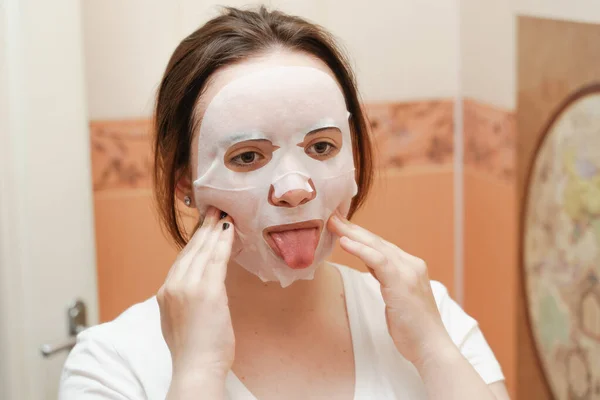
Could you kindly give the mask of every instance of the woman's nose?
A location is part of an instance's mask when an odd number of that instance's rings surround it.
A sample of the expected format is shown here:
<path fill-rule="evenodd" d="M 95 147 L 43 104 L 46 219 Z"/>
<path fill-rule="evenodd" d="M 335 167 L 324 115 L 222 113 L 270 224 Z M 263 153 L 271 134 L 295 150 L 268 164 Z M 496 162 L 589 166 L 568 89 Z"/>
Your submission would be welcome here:
<path fill-rule="evenodd" d="M 269 200 L 271 204 L 280 207 L 287 207 L 292 208 L 308 202 L 312 200 L 316 197 L 316 191 L 313 186 L 311 181 L 309 183 L 313 189 L 311 193 L 303 189 L 296 189 L 290 190 L 284 193 L 279 197 L 274 194 L 273 185 L 271 188 L 269 195 Z"/>

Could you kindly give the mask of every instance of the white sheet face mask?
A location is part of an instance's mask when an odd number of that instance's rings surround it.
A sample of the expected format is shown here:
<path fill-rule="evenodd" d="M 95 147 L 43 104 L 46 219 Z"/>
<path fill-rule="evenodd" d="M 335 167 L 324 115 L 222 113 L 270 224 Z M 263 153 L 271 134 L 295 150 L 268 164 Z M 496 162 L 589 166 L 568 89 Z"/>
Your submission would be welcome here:
<path fill-rule="evenodd" d="M 327 220 L 337 208 L 345 215 L 357 190 L 355 177 L 348 113 L 343 95 L 333 78 L 318 69 L 307 67 L 279 66 L 266 68 L 246 74 L 232 81 L 219 91 L 207 107 L 201 122 L 198 140 L 198 178 L 193 182 L 195 201 L 202 214 L 211 205 L 228 213 L 234 220 L 236 235 L 232 256 L 234 261 L 264 281 L 279 281 L 284 287 L 299 279 L 313 279 L 316 268 L 329 256 L 335 243 L 335 237 L 326 227 Z M 304 222 L 291 228 L 307 228 L 275 232 L 278 226 Z"/>

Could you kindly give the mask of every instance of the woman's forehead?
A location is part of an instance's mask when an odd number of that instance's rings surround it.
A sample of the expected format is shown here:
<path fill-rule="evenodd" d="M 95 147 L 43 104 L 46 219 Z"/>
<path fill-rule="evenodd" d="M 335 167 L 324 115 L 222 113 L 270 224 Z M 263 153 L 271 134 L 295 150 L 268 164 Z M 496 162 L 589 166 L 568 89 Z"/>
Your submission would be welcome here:
<path fill-rule="evenodd" d="M 200 138 L 215 142 L 226 136 L 254 133 L 265 134 L 277 134 L 287 136 L 291 134 L 305 134 L 310 130 L 333 124 L 341 129 L 347 118 L 347 113 L 343 94 L 331 76 L 313 67 L 277 66 L 251 72 L 232 81 L 225 86 L 216 94 L 207 108 L 200 125 Z"/>
<path fill-rule="evenodd" d="M 213 73 L 209 79 L 197 104 L 195 112 L 197 118 L 202 119 L 206 109 L 216 95 L 226 86 L 232 82 L 244 76 L 264 69 L 276 67 L 310 67 L 322 71 L 328 75 L 337 83 L 335 76 L 326 64 L 318 58 L 309 54 L 301 52 L 294 52 L 286 50 L 275 50 L 260 56 L 247 59 L 242 62 L 229 65 L 222 68 Z"/>

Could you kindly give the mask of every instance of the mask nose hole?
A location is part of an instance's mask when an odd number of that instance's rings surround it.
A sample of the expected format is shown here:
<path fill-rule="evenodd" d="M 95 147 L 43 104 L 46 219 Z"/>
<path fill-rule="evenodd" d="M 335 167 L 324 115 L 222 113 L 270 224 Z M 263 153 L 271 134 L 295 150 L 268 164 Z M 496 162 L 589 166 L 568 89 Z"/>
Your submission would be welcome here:
<path fill-rule="evenodd" d="M 271 185 L 270 188 L 268 198 L 269 203 L 274 206 L 279 207 L 293 208 L 303 204 L 307 203 L 315 198 L 317 193 L 311 178 L 310 180 L 309 178 L 308 183 L 312 189 L 312 193 L 304 189 L 295 189 L 289 190 L 285 192 L 279 197 L 275 195 L 274 185 Z"/>

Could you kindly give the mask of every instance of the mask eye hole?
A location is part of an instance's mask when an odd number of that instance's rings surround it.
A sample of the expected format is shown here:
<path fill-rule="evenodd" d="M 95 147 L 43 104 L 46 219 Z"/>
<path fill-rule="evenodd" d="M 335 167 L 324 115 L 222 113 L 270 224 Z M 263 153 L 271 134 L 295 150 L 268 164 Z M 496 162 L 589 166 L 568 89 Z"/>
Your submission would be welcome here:
<path fill-rule="evenodd" d="M 230 162 L 231 162 L 237 166 L 242 167 L 249 167 L 257 163 L 261 162 L 265 157 L 258 152 L 254 151 L 247 151 L 231 158 Z"/>
<path fill-rule="evenodd" d="M 224 157 L 224 163 L 228 169 L 238 172 L 247 172 L 256 170 L 267 164 L 272 158 L 272 154 L 278 147 L 272 145 L 270 141 L 266 140 L 250 140 L 248 141 L 240 142 L 235 144 L 228 149 Z"/>
<path fill-rule="evenodd" d="M 342 133 L 338 128 L 332 127 L 319 129 L 309 132 L 305 137 L 303 142 L 298 144 L 298 146 L 303 147 L 306 154 L 312 158 L 318 160 L 326 160 L 336 156 L 342 147 Z"/>
<path fill-rule="evenodd" d="M 329 158 L 333 156 L 339 152 L 339 150 L 335 144 L 324 140 L 320 140 L 310 145 L 305 148 L 306 154 L 313 158 L 318 159 L 325 159 Z"/>

